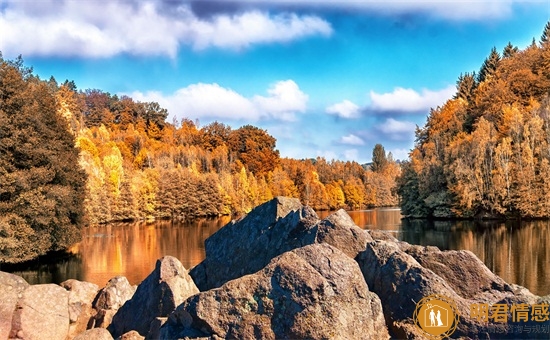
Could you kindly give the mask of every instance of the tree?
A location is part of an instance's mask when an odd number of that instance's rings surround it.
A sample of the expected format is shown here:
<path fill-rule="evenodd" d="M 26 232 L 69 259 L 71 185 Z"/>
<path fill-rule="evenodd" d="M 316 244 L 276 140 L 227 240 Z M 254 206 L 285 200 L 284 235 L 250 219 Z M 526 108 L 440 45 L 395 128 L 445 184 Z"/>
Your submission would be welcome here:
<path fill-rule="evenodd" d="M 57 113 L 59 109 L 54 93 L 49 85 L 33 77 L 28 72 L 22 65 L 22 61 L 9 62 L 0 59 L 0 262 L 16 262 L 28 260 L 52 250 L 60 250 L 68 247 L 79 240 L 84 212 L 83 206 L 85 182 L 85 175 L 78 165 L 78 151 L 75 147 L 74 136 L 69 132 L 67 120 Z"/>
<path fill-rule="evenodd" d="M 543 47 L 546 46 L 550 38 L 550 21 L 548 21 L 545 26 L 543 32 L 541 36 L 540 42 Z"/>
<path fill-rule="evenodd" d="M 488 77 L 494 75 L 495 71 L 496 71 L 501 58 L 495 47 L 493 47 L 489 56 L 485 60 L 482 65 L 478 74 L 478 80 L 477 78 L 478 83 L 485 81 Z"/>
<path fill-rule="evenodd" d="M 276 143 L 276 139 L 268 134 L 267 131 L 250 125 L 247 125 L 231 132 L 229 144 L 230 148 L 230 153 L 234 155 L 236 159 L 240 160 L 247 170 L 256 175 L 264 175 L 274 170 L 279 163 L 279 152 L 275 149 Z"/>
<path fill-rule="evenodd" d="M 387 160 L 386 155 L 384 148 L 381 144 L 376 144 L 373 150 L 372 162 L 371 169 L 374 172 L 382 172 L 385 168 L 387 164 Z"/>
<path fill-rule="evenodd" d="M 513 57 L 519 50 L 518 47 L 514 46 L 509 42 L 505 47 L 503 51 L 503 55 L 502 55 L 504 59 Z"/>
<path fill-rule="evenodd" d="M 457 99 L 462 99 L 470 103 L 473 99 L 475 89 L 477 85 L 476 80 L 475 72 L 471 74 L 470 73 L 460 74 L 459 78 L 457 81 L 457 92 L 454 98 Z"/>

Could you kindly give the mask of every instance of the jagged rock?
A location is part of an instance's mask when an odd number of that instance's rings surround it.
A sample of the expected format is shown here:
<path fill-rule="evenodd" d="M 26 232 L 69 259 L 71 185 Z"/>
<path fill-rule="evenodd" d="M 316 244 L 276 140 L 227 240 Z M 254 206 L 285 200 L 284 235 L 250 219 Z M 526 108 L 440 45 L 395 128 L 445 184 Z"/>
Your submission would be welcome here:
<path fill-rule="evenodd" d="M 470 317 L 470 308 L 473 303 L 485 303 L 489 305 L 500 303 L 508 304 L 517 303 L 533 304 L 538 298 L 530 293 L 508 284 L 488 270 L 481 261 L 468 251 L 441 251 L 435 247 L 412 246 L 404 242 L 377 240 L 367 244 L 365 251 L 360 253 L 356 258 L 369 288 L 381 298 L 385 317 L 392 336 L 399 338 L 412 338 L 423 337 L 422 333 L 414 324 L 412 318 L 417 302 L 424 297 L 434 294 L 446 296 L 455 302 L 460 315 L 458 326 L 452 337 L 484 337 L 491 333 L 490 328 L 501 328 L 506 326 L 500 323 L 483 323 Z"/>
<path fill-rule="evenodd" d="M 327 243 L 339 249 L 352 258 L 356 257 L 358 253 L 364 250 L 367 242 L 372 241 L 372 237 L 364 230 L 358 227 L 347 213 L 342 208 L 317 224 L 316 243 Z"/>
<path fill-rule="evenodd" d="M 95 284 L 87 282 L 71 279 L 61 283 L 60 286 L 66 289 L 69 293 L 69 316 L 70 320 L 69 339 L 85 331 L 90 320 L 95 314 L 92 306 L 94 299 L 98 293 L 99 287 Z"/>
<path fill-rule="evenodd" d="M 17 309 L 14 316 L 12 326 L 11 337 L 16 337 L 26 339 L 49 339 L 53 340 L 58 339 L 63 340 L 67 337 L 69 330 L 69 312 L 68 308 L 69 294 L 63 287 L 53 284 L 30 285 L 23 293 L 17 304 Z"/>
<path fill-rule="evenodd" d="M 122 306 L 114 316 L 111 324 L 108 328 L 115 338 L 129 331 L 135 330 L 143 336 L 147 335 L 150 329 L 150 323 L 158 317 L 166 317 L 179 305 L 190 296 L 200 292 L 179 260 L 171 256 L 167 256 L 157 260 L 154 270 L 138 287 L 133 297 Z"/>
<path fill-rule="evenodd" d="M 89 323 L 88 328 L 94 328 L 96 327 L 107 328 L 110 324 L 114 315 L 115 315 L 119 308 L 123 306 L 125 302 L 132 298 L 136 290 L 136 286 L 131 286 L 126 277 L 118 276 L 109 280 L 106 286 L 99 291 L 93 303 L 93 308 L 96 309 L 97 313 Z"/>
<path fill-rule="evenodd" d="M 104 328 L 94 328 L 84 331 L 72 339 L 75 340 L 92 340 L 90 339 L 97 340 L 113 340 L 113 338 L 109 331 L 108 331 Z"/>
<path fill-rule="evenodd" d="M 314 244 L 287 252 L 273 259 L 266 267 L 255 273 L 228 282 L 219 288 L 200 293 L 189 298 L 173 312 L 161 329 L 160 338 L 167 339 L 187 337 L 256 338 L 268 339 L 283 338 L 364 338 L 381 339 L 388 338 L 388 333 L 383 316 L 379 298 L 369 290 L 355 261 L 341 251 L 327 244 Z"/>
<path fill-rule="evenodd" d="M 311 244 L 318 243 L 328 243 L 343 251 L 351 257 L 355 257 L 358 252 L 364 249 L 366 242 L 371 240 L 370 236 L 363 230 L 356 226 L 348 215 L 342 209 L 320 222 L 317 215 L 310 207 L 302 206 L 298 199 L 282 197 L 277 197 L 254 209 L 241 220 L 233 221 L 219 230 L 205 241 L 205 247 L 206 255 L 205 260 L 191 270 L 190 274 L 198 287 L 202 291 L 217 287 L 232 279 L 256 272 L 266 265 L 275 257 L 287 251 Z"/>
<path fill-rule="evenodd" d="M 4 272 L 0 272 L 0 339 L 6 339 L 9 337 L 12 326 L 12 321 L 18 300 L 23 296 L 23 293 L 30 285 L 22 278 L 16 275 Z"/>

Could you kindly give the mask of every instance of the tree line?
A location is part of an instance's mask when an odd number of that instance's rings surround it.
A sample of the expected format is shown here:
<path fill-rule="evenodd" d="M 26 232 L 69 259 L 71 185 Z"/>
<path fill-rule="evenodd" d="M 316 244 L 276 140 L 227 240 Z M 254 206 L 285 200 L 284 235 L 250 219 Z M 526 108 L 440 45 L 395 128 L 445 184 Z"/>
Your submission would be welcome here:
<path fill-rule="evenodd" d="M 509 43 L 500 54 L 494 47 L 478 72 L 466 73 L 458 77 L 456 94 L 442 106 L 431 110 L 424 127 L 417 128 L 415 146 L 411 152 L 409 161 L 402 164 L 402 173 L 398 180 L 397 190 L 402 200 L 402 212 L 412 217 L 507 218 L 546 218 L 550 216 L 550 21 L 545 27 L 539 43 L 534 40 L 531 45 L 521 50 Z"/>
<path fill-rule="evenodd" d="M 78 241 L 82 226 L 115 221 L 161 218 L 188 218 L 248 213 L 253 207 L 279 195 L 294 197 L 318 210 L 343 208 L 358 209 L 367 207 L 396 205 L 395 179 L 401 167 L 381 145 L 374 147 L 372 166 L 322 158 L 298 160 L 280 157 L 276 147 L 276 139 L 265 130 L 249 125 L 234 129 L 218 121 L 202 126 L 190 120 L 166 122 L 168 112 L 156 102 L 138 102 L 129 97 L 112 95 L 98 89 L 78 90 L 73 81 L 57 82 L 53 77 L 43 81 L 25 66 L 22 59 L 4 60 L 0 53 L 0 263 L 25 261 L 52 250 L 63 249 Z"/>

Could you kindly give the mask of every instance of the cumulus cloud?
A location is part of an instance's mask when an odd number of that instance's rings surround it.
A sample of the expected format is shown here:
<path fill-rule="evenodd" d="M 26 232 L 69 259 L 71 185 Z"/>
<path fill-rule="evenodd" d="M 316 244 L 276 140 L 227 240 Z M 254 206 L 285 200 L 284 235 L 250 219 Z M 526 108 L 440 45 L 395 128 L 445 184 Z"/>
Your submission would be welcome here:
<path fill-rule="evenodd" d="M 364 145 L 364 141 L 359 137 L 353 134 L 349 134 L 349 135 L 341 137 L 340 142 L 341 144 L 354 145 Z"/>
<path fill-rule="evenodd" d="M 391 140 L 398 141 L 403 141 L 412 139 L 416 128 L 416 124 L 412 122 L 404 121 L 399 121 L 395 119 L 391 118 L 387 118 L 384 122 L 376 126 L 376 129 L 382 133 Z"/>
<path fill-rule="evenodd" d="M 407 89 L 399 87 L 394 90 L 393 92 L 381 94 L 373 91 L 370 92 L 371 103 L 370 108 L 379 111 L 387 111 L 410 112 L 427 111 L 431 108 L 434 108 L 443 104 L 454 95 L 456 91 L 456 87 L 453 85 L 438 91 L 434 91 L 423 89 L 420 93 L 412 89 Z"/>
<path fill-rule="evenodd" d="M 123 53 L 138 55 L 167 55 L 174 58 L 180 45 L 188 45 L 197 50 L 211 47 L 235 49 L 245 48 L 253 44 L 286 42 L 310 36 L 329 36 L 332 32 L 332 27 L 328 22 L 314 15 L 299 15 L 290 13 L 274 15 L 257 10 L 231 14 L 221 13 L 210 18 L 200 18 L 194 14 L 188 3 L 184 2 L 167 10 L 163 8 L 163 3 L 158 1 L 77 1 L 69 0 L 63 1 L 45 0 L 39 2 L 9 1 L 0 6 L 0 31 L 2 35 L 0 42 L 0 49 L 6 55 L 47 55 L 93 57 L 108 57 Z"/>
<path fill-rule="evenodd" d="M 356 118 L 360 117 L 360 107 L 352 102 L 348 100 L 343 100 L 342 102 L 334 104 L 326 108 L 326 112 L 330 114 L 336 115 L 342 118 Z"/>
<path fill-rule="evenodd" d="M 251 98 L 247 98 L 231 89 L 225 88 L 215 83 L 211 84 L 198 83 L 190 85 L 177 91 L 171 95 L 167 95 L 154 91 L 144 93 L 140 92 L 135 92 L 129 95 L 138 101 L 155 101 L 169 110 L 171 116 L 193 118 L 206 118 L 255 121 L 266 118 L 271 118 L 286 121 L 291 121 L 295 119 L 295 114 L 306 111 L 308 96 L 302 92 L 296 83 L 292 80 L 284 80 L 274 84 L 267 90 L 268 96 L 257 95 Z"/>
<path fill-rule="evenodd" d="M 446 0 L 432 0 L 428 1 L 408 0 L 388 0 L 384 1 L 374 0 L 359 1 L 353 0 L 347 0 L 320 2 L 316 0 L 241 0 L 242 3 L 255 4 L 276 4 L 308 7 L 313 5 L 317 8 L 322 7 L 328 7 L 358 10 L 373 11 L 388 15 L 420 12 L 435 17 L 452 20 L 485 20 L 488 18 L 503 18 L 508 16 L 512 13 L 514 3 L 520 3 L 525 1 L 517 0 L 485 1 L 457 0 L 450 1 Z"/>

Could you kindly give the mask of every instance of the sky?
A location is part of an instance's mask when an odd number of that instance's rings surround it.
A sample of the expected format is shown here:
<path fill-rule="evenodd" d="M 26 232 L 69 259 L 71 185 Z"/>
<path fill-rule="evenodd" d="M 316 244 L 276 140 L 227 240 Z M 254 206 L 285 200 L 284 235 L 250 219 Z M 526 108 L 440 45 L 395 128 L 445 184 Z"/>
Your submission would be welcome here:
<path fill-rule="evenodd" d="M 188 118 L 204 126 L 216 120 L 236 128 L 249 124 L 262 128 L 277 139 L 277 147 L 282 157 L 331 159 L 370 162 L 374 146 L 379 143 L 397 159 L 405 160 L 414 145 L 415 126 L 423 126 L 431 109 L 443 104 L 454 95 L 456 82 L 461 73 L 477 71 L 494 46 L 499 52 L 510 42 L 521 49 L 540 39 L 544 26 L 550 17 L 550 1 L 496 1 L 390 0 L 380 1 L 242 0 L 230 1 L 212 0 L 126 1 L 104 0 L 0 0 L 0 50 L 5 60 L 21 56 L 41 78 L 48 79 L 53 75 L 58 82 L 73 79 L 79 89 L 99 89 L 113 94 L 130 96 L 138 101 L 155 101 L 169 110 L 169 122 Z"/>

